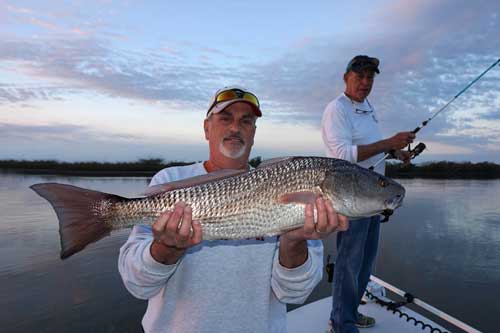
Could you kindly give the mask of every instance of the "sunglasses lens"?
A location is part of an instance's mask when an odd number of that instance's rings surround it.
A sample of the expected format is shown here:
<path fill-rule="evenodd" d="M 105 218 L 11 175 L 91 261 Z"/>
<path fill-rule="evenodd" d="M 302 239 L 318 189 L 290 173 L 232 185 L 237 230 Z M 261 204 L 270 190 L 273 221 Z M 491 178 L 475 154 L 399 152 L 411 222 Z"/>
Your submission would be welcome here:
<path fill-rule="evenodd" d="M 238 98 L 238 97 L 235 91 L 231 90 L 226 90 L 228 91 L 224 91 L 218 94 L 216 100 L 217 103 L 226 101 Z"/>
<path fill-rule="evenodd" d="M 248 93 L 245 93 L 243 96 L 244 99 L 250 102 L 256 106 L 259 107 L 259 102 L 256 96 L 252 94 Z"/>
<path fill-rule="evenodd" d="M 256 96 L 250 93 L 246 92 L 231 90 L 220 92 L 216 99 L 216 103 L 218 103 L 223 102 L 235 99 L 242 98 L 250 102 L 256 106 L 259 107 L 259 102 Z"/>

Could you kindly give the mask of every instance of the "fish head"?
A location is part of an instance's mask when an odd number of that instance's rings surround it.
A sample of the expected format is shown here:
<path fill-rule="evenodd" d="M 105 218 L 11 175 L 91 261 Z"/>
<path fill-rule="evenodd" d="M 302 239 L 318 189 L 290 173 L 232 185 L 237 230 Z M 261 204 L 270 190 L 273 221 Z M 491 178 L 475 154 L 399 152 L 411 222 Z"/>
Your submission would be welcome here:
<path fill-rule="evenodd" d="M 399 207 L 402 203 L 405 193 L 404 187 L 397 182 L 387 177 L 354 164 L 350 164 L 343 167 L 337 167 L 327 171 L 323 182 L 321 186 L 322 190 L 326 197 L 332 200 L 333 205 L 337 212 L 349 217 L 366 217 L 376 215 L 383 212 L 388 213 Z"/>

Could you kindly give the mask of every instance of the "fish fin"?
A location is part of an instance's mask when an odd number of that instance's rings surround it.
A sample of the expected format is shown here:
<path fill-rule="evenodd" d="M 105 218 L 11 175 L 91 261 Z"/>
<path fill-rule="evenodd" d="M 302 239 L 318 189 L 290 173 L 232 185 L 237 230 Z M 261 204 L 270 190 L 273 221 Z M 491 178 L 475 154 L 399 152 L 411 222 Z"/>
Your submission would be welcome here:
<path fill-rule="evenodd" d="M 118 196 L 101 192 L 85 189 L 69 185 L 54 183 L 43 183 L 30 186 L 34 191 L 49 202 L 56 212 L 59 222 L 59 228 L 61 247 L 60 258 L 65 259 L 80 251 L 89 244 L 97 241 L 110 234 L 112 227 L 106 221 L 102 214 L 95 214 L 95 206 L 99 201 L 106 200 L 113 202 L 127 200 L 129 199 Z"/>
<path fill-rule="evenodd" d="M 293 192 L 284 194 L 279 197 L 279 202 L 284 203 L 299 203 L 304 204 L 315 203 L 315 201 L 318 196 L 318 194 L 314 192 L 310 191 L 303 191 L 299 192 Z"/>
<path fill-rule="evenodd" d="M 143 194 L 146 196 L 152 196 L 161 193 L 174 190 L 203 184 L 239 175 L 247 172 L 246 170 L 226 169 L 222 169 L 206 174 L 192 177 L 184 179 L 163 184 L 155 185 L 149 187 Z"/>
<path fill-rule="evenodd" d="M 265 160 L 260 163 L 257 168 L 268 167 L 272 165 L 277 164 L 284 163 L 294 159 L 296 157 L 290 156 L 288 157 L 279 157 Z"/>

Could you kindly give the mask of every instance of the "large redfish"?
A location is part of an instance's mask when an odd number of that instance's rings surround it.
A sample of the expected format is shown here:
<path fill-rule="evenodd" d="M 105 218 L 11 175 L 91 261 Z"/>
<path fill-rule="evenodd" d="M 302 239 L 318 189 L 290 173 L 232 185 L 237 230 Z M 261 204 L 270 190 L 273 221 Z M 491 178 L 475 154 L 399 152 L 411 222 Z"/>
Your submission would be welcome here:
<path fill-rule="evenodd" d="M 248 171 L 224 170 L 154 187 L 148 196 L 139 198 L 128 198 L 62 184 L 52 183 L 34 184 L 31 188 L 51 203 L 59 219 L 61 242 L 61 258 L 66 258 L 105 236 L 112 230 L 128 227 L 137 224 L 151 224 L 164 212 L 172 209 L 177 202 L 185 202 L 192 207 L 193 219 L 198 220 L 203 228 L 203 239 L 236 239 L 272 236 L 300 226 L 304 223 L 304 204 L 313 203 L 318 195 L 331 199 L 336 212 L 352 218 L 362 217 L 391 212 L 401 204 L 405 191 L 401 185 L 391 179 L 343 160 L 317 157 L 289 157 L 264 161 L 258 168 Z"/>

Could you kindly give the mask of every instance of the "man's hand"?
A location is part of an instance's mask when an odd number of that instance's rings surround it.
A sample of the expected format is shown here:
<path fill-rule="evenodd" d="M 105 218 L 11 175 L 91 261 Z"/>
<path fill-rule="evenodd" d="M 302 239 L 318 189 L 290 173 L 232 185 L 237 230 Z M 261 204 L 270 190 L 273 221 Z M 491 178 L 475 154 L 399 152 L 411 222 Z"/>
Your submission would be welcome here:
<path fill-rule="evenodd" d="M 200 243 L 202 239 L 202 232 L 201 225 L 192 219 L 192 208 L 181 202 L 176 204 L 173 211 L 167 211 L 160 216 L 157 221 L 153 223 L 152 228 L 154 240 L 151 245 L 150 252 L 153 258 L 160 263 L 169 264 L 174 264 L 183 255 L 187 248 L 191 247 Z"/>
<path fill-rule="evenodd" d="M 315 224 L 314 217 L 314 204 L 307 204 L 305 207 L 305 222 L 303 226 L 285 233 L 280 236 L 279 260 L 281 265 L 288 268 L 293 268 L 302 265 L 307 259 L 308 250 L 307 243 L 307 239 L 319 239 L 327 237 L 331 233 L 335 231 L 344 231 L 348 229 L 349 224 L 349 220 L 344 216 L 336 213 L 330 200 L 318 197 L 315 202 L 317 214 L 317 219 Z"/>
<path fill-rule="evenodd" d="M 384 140 L 385 142 L 387 152 L 391 150 L 397 150 L 405 148 L 408 144 L 412 143 L 416 136 L 416 134 L 412 132 L 400 132 L 389 138 Z"/>
<path fill-rule="evenodd" d="M 318 197 L 315 202 L 317 214 L 317 222 L 314 221 L 314 204 L 307 204 L 305 207 L 305 223 L 302 227 L 292 230 L 282 235 L 281 239 L 285 238 L 292 241 L 324 238 L 334 231 L 344 231 L 348 229 L 349 223 L 347 217 L 336 213 L 330 200 Z"/>
<path fill-rule="evenodd" d="M 400 160 L 406 165 L 410 164 L 411 158 L 411 154 L 409 151 L 405 150 L 397 150 L 395 153 L 395 157 L 399 160 Z"/>
<path fill-rule="evenodd" d="M 416 136 L 414 132 L 400 132 L 389 138 L 381 140 L 371 144 L 362 145 L 358 145 L 358 153 L 357 160 L 358 162 L 363 161 L 371 157 L 381 153 L 388 153 L 391 151 L 397 151 L 404 148 L 409 144 L 412 143 Z"/>

